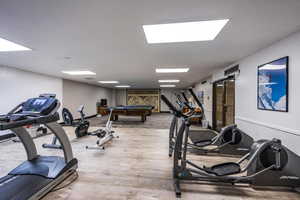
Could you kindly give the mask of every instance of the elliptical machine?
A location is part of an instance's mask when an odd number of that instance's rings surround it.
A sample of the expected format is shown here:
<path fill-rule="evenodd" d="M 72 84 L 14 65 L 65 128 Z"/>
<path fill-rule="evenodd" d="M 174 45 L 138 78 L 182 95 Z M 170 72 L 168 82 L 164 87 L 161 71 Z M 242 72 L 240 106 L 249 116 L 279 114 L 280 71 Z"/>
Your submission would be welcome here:
<path fill-rule="evenodd" d="M 204 128 L 197 130 L 189 130 L 189 140 L 192 141 L 187 143 L 189 151 L 194 153 L 201 154 L 217 154 L 225 156 L 240 156 L 244 155 L 250 151 L 251 146 L 253 143 L 253 138 L 248 135 L 236 127 L 238 126 L 234 124 L 224 127 L 219 133 L 213 130 Z M 177 112 L 174 112 L 168 104 L 169 100 L 162 95 L 162 99 L 169 107 L 174 116 L 171 123 L 169 134 L 169 157 L 171 157 L 175 147 L 176 140 L 178 132 L 178 119 L 183 116 Z M 177 97 L 181 104 L 187 105 L 186 106 L 189 110 L 189 112 L 184 114 L 190 118 L 195 116 L 194 111 L 195 107 L 190 106 L 187 98 L 183 91 L 182 95 L 185 101 L 184 103 L 181 98 Z M 205 119 L 204 109 L 201 103 L 194 93 L 192 89 L 189 89 L 189 91 L 202 111 L 202 118 Z M 183 113 L 182 107 L 180 107 L 180 111 Z"/>
<path fill-rule="evenodd" d="M 181 189 L 180 184 L 184 181 L 186 184 L 189 180 L 193 182 L 197 181 L 229 183 L 233 185 L 238 183 L 247 184 L 254 187 L 257 186 L 282 186 L 295 188 L 300 187 L 300 174 L 298 167 L 300 164 L 300 157 L 281 144 L 280 139 L 266 140 L 258 140 L 252 144 L 250 152 L 245 155 L 237 162 L 228 162 L 222 163 L 208 167 L 206 166 L 200 166 L 189 160 L 187 156 L 189 131 L 190 124 L 189 119 L 190 114 L 184 113 L 174 107 L 165 96 L 162 95 L 162 99 L 169 107 L 172 111 L 182 118 L 183 122 L 180 127 L 177 135 L 174 152 L 173 173 L 174 189 L 177 197 L 181 197 Z M 245 171 L 247 175 L 242 175 Z"/>

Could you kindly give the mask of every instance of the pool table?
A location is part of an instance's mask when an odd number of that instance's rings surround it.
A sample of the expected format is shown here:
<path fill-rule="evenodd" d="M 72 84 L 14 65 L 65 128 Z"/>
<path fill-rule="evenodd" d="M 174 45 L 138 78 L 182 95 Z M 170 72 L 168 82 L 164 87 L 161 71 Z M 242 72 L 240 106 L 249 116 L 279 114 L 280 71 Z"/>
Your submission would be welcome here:
<path fill-rule="evenodd" d="M 150 105 L 128 105 L 126 106 L 122 106 L 112 107 L 113 111 L 112 113 L 111 120 L 115 121 L 118 120 L 118 116 L 120 115 L 131 116 L 140 116 L 142 122 L 145 122 L 147 118 L 148 115 L 149 117 L 152 113 L 152 110 L 154 107 Z"/>

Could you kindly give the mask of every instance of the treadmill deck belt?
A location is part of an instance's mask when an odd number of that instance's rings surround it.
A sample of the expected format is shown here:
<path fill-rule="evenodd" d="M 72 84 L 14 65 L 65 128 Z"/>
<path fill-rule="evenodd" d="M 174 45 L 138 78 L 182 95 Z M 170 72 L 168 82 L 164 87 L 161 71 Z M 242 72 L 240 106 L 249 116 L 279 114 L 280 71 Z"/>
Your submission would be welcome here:
<path fill-rule="evenodd" d="M 0 200 L 24 200 L 28 199 L 39 191 L 44 187 L 50 183 L 54 179 L 45 178 L 41 176 L 33 175 L 9 175 L 0 179 Z"/>

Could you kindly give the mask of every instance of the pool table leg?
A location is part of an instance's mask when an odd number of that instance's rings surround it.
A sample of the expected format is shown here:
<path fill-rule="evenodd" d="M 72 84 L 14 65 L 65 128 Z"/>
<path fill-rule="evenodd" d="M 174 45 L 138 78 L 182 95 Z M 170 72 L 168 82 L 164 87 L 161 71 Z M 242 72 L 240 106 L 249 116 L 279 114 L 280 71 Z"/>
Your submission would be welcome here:
<path fill-rule="evenodd" d="M 141 117 L 141 121 L 144 122 L 146 121 L 146 114 L 142 114 Z"/>

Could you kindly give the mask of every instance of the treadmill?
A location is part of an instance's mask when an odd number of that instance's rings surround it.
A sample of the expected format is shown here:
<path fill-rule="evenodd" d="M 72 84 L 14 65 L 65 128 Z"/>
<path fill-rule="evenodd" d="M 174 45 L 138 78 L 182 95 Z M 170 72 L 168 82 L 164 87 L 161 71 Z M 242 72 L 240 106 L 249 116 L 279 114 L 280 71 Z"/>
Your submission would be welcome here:
<path fill-rule="evenodd" d="M 55 95 L 50 95 L 44 94 L 36 98 L 32 98 L 16 107 L 13 112 L 0 116 L 0 130 L 10 130 L 18 136 L 24 147 L 27 155 L 27 160 L 8 173 L 7 176 L 0 178 L 0 200 L 33 200 L 40 199 L 71 175 L 76 172 L 78 160 L 73 157 L 71 146 L 67 136 L 62 127 L 57 122 L 59 119 L 59 115 L 57 111 L 60 106 L 60 102 L 55 97 Z M 62 147 L 64 153 L 64 157 L 56 156 L 46 156 L 38 155 L 36 147 L 30 135 L 24 127 L 25 125 L 42 124 L 52 131 L 58 139 Z"/>

